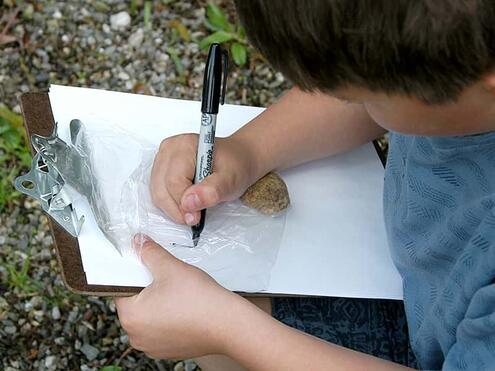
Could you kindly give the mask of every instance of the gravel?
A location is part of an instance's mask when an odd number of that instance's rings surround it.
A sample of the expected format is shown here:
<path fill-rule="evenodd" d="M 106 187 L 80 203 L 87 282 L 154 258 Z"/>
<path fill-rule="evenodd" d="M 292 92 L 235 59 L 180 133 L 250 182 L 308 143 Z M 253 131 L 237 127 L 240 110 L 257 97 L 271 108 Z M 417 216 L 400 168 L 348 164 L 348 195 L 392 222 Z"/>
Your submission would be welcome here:
<path fill-rule="evenodd" d="M 209 33 L 204 26 L 206 1 L 152 1 L 150 24 L 144 24 L 143 1 L 137 1 L 138 7 L 134 14 L 129 1 L 110 0 L 104 1 L 77 0 L 62 1 L 44 0 L 28 3 L 15 0 L 4 0 L 0 6 L 0 31 L 5 27 L 5 18 L 15 20 L 7 31 L 16 41 L 0 45 L 0 103 L 19 113 L 18 94 L 30 91 L 46 91 L 50 83 L 80 86 L 185 99 L 199 99 L 206 52 L 198 47 L 199 41 Z M 70 293 L 64 286 L 59 271 L 47 218 L 34 200 L 21 198 L 0 214 L 0 370 L 99 370 L 104 366 L 117 365 L 125 370 L 193 370 L 192 363 L 156 361 L 131 348 L 127 336 L 120 326 L 112 300 L 107 298 L 85 297 Z M 229 75 L 226 101 L 230 103 L 266 106 L 275 100 L 289 85 L 279 73 L 275 72 L 253 51 L 249 65 L 240 68 L 233 66 Z M 188 29 L 189 40 L 183 39 L 177 31 L 173 21 L 178 21 Z M 232 5 L 228 2 L 216 1 L 232 15 Z M 183 69 L 183 74 L 177 66 L 178 60 Z"/>
<path fill-rule="evenodd" d="M 110 15 L 110 20 L 111 28 L 117 30 L 119 30 L 127 28 L 131 23 L 131 19 L 130 14 L 125 11 L 123 11 L 118 13 L 111 16 Z"/>

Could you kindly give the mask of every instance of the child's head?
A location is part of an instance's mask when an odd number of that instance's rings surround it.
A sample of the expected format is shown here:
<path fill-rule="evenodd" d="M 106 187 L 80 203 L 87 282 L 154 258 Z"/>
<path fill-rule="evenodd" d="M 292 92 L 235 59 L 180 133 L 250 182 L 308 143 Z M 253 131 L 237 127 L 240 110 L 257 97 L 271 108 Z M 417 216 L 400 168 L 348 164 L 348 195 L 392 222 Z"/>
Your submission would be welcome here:
<path fill-rule="evenodd" d="M 495 63 L 495 1 L 486 0 L 237 0 L 236 5 L 240 18 L 251 41 L 268 60 L 271 64 L 302 89 L 310 91 L 317 90 L 340 97 L 358 100 L 370 105 L 384 97 L 417 104 L 408 109 L 414 111 L 420 106 L 428 109 L 427 116 L 433 114 L 432 121 L 438 125 L 443 116 L 435 117 L 436 113 L 452 106 L 461 107 L 463 103 L 470 104 L 486 97 L 464 97 L 473 89 L 481 95 L 482 90 L 495 84 L 489 75 Z M 388 127 L 395 128 L 393 123 Z"/>

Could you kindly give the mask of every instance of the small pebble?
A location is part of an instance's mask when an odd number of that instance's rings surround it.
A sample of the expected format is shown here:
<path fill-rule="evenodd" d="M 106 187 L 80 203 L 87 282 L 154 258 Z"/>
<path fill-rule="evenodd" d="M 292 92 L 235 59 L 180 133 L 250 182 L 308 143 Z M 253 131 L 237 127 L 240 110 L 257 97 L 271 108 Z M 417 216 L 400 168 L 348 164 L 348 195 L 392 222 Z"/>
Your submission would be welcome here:
<path fill-rule="evenodd" d="M 51 368 L 56 365 L 57 358 L 56 356 L 50 355 L 45 358 L 45 367 L 47 368 Z"/>
<path fill-rule="evenodd" d="M 89 344 L 84 344 L 81 348 L 80 350 L 86 357 L 89 361 L 96 359 L 99 353 L 99 350 L 93 346 Z"/>
<path fill-rule="evenodd" d="M 6 326 L 4 329 L 5 333 L 10 334 L 8 335 L 12 335 L 16 333 L 17 332 L 17 328 L 14 326 Z"/>
<path fill-rule="evenodd" d="M 58 306 L 54 306 L 52 309 L 52 310 L 51 314 L 53 319 L 55 320 L 59 320 L 61 316 L 60 309 L 59 310 Z"/>
<path fill-rule="evenodd" d="M 120 342 L 123 344 L 128 344 L 129 340 L 128 335 L 123 335 L 121 336 L 120 337 Z"/>
<path fill-rule="evenodd" d="M 120 71 L 122 72 L 119 72 L 117 77 L 121 80 L 126 81 L 130 79 L 129 73 L 128 75 L 126 72 Z"/>
<path fill-rule="evenodd" d="M 131 18 L 128 12 L 123 11 L 118 13 L 111 16 L 110 19 L 111 28 L 114 29 L 123 29 L 127 28 L 130 24 L 131 22 Z"/>
<path fill-rule="evenodd" d="M 134 48 L 138 48 L 142 44 L 144 37 L 144 31 L 142 28 L 138 28 L 135 32 L 130 35 L 129 40 L 129 45 Z"/>

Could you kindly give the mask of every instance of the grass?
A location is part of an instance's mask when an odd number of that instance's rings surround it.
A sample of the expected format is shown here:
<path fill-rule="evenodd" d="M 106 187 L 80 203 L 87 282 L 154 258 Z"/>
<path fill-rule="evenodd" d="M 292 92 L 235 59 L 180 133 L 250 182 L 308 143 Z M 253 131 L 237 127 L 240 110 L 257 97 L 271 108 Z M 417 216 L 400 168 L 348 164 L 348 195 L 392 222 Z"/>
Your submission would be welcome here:
<path fill-rule="evenodd" d="M 29 273 L 31 266 L 31 249 L 21 263 L 19 269 L 17 264 L 13 262 L 7 262 L 5 265 L 8 274 L 7 283 L 12 290 L 17 289 L 25 295 L 29 296 L 31 294 L 38 293 L 43 290 L 42 284 L 32 279 Z"/>
<path fill-rule="evenodd" d="M 21 195 L 13 186 L 14 178 L 29 168 L 31 161 L 31 155 L 29 150 L 21 116 L 13 112 L 4 106 L 0 106 L 0 212 L 4 212 L 7 208 L 11 206 L 20 199 Z"/>

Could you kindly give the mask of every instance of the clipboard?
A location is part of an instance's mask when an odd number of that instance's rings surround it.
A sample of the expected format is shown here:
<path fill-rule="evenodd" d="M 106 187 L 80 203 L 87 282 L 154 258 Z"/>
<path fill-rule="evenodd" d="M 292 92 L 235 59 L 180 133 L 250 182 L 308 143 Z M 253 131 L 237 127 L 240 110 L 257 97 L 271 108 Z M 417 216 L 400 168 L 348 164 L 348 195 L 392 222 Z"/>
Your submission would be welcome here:
<path fill-rule="evenodd" d="M 133 295 L 141 291 L 144 287 L 133 287 L 94 285 L 88 284 L 86 278 L 81 259 L 80 249 L 77 239 L 72 236 L 57 224 L 52 221 L 49 216 L 49 224 L 54 240 L 55 249 L 62 276 L 63 281 L 68 289 L 77 294 L 101 296 L 126 296 Z M 48 136 L 52 133 L 55 125 L 48 93 L 25 93 L 20 96 L 21 106 L 25 128 L 29 137 L 33 134 Z"/>
<path fill-rule="evenodd" d="M 133 295 L 141 291 L 145 287 L 125 286 L 115 286 L 88 284 L 82 263 L 80 249 L 77 238 L 72 236 L 56 223 L 49 218 L 49 223 L 52 234 L 54 238 L 55 249 L 62 276 L 63 282 L 69 290 L 75 293 L 84 295 L 107 296 L 126 296 Z M 30 139 L 32 134 L 36 134 L 47 136 L 51 134 L 55 125 L 53 114 L 48 93 L 43 92 L 39 93 L 30 93 L 21 94 L 20 99 L 25 128 Z M 385 164 L 385 156 L 376 142 L 372 142 L 383 165 Z M 257 294 L 246 294 L 252 296 L 306 296 L 289 294 L 285 295 L 256 293 Z"/>

